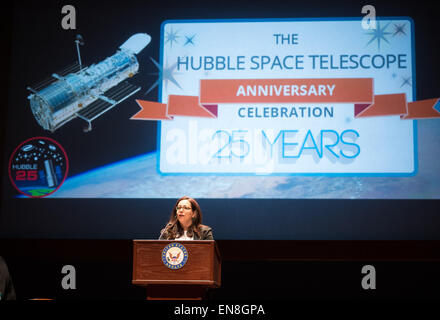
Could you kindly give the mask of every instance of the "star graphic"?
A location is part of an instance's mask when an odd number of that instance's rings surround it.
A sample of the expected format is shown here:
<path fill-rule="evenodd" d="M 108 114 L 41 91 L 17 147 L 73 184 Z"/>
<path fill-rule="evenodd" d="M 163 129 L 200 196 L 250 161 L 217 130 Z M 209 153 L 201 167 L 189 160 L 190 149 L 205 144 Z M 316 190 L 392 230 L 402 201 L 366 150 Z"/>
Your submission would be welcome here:
<path fill-rule="evenodd" d="M 145 93 L 146 96 L 149 92 L 150 92 L 156 87 L 158 86 L 161 81 L 165 81 L 165 92 L 167 89 L 168 83 L 170 82 L 172 83 L 182 90 L 183 90 L 175 79 L 174 76 L 180 74 L 175 72 L 176 66 L 177 66 L 177 62 L 170 66 L 166 63 L 166 66 L 163 67 L 158 63 L 151 57 L 150 58 L 159 71 L 160 72 L 154 73 L 150 73 L 150 74 L 159 76 L 157 80 Z"/>
<path fill-rule="evenodd" d="M 405 78 L 406 77 L 402 77 L 403 82 L 402 83 L 401 87 L 403 87 L 405 85 L 411 86 L 410 79 L 411 81 L 411 77 Z"/>
<path fill-rule="evenodd" d="M 403 24 L 399 25 L 394 24 L 395 29 L 394 32 L 393 36 L 395 36 L 401 34 L 406 35 L 405 30 L 405 26 L 407 25 Z"/>
<path fill-rule="evenodd" d="M 185 44 L 183 45 L 186 46 L 188 44 L 192 44 L 194 47 L 194 42 L 193 42 L 195 35 L 191 35 L 193 36 L 185 36 L 186 40 Z"/>
<path fill-rule="evenodd" d="M 373 42 L 373 41 L 377 40 L 378 48 L 380 51 L 380 43 L 381 39 L 388 43 L 389 43 L 385 36 L 391 34 L 391 32 L 385 32 L 386 28 L 388 27 L 390 23 L 388 23 L 385 27 L 381 28 L 380 26 L 380 22 L 378 20 L 377 23 L 377 28 L 367 34 L 373 36 L 367 44 L 367 46 Z"/>
<path fill-rule="evenodd" d="M 178 31 L 173 31 L 172 27 L 171 29 L 170 27 L 170 31 L 166 33 L 165 40 L 165 44 L 169 42 L 170 43 L 170 47 L 172 47 L 173 43 L 178 43 L 177 39 L 181 37 L 179 36 L 178 35 Z"/>

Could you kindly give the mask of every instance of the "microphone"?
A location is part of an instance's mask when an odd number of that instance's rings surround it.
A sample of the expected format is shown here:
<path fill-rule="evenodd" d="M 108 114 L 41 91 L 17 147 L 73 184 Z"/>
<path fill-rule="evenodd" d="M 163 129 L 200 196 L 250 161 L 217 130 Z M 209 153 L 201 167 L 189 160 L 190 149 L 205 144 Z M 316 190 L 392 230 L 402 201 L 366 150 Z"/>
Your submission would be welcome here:
<path fill-rule="evenodd" d="M 167 227 L 171 226 L 173 224 L 171 223 L 167 223 L 167 225 L 165 227 L 162 231 L 158 239 L 160 240 L 164 232 L 166 231 Z"/>

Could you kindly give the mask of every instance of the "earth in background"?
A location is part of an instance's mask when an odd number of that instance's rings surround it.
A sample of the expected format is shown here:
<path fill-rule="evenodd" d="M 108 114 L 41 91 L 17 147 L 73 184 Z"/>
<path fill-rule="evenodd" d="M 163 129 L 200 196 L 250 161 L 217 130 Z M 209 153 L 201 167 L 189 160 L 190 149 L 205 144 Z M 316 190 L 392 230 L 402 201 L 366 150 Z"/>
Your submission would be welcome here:
<path fill-rule="evenodd" d="M 98 168 L 73 177 L 67 178 L 61 188 L 49 197 L 64 198 L 178 198 L 183 195 L 190 195 L 195 198 L 296 198 L 353 199 L 429 199 L 440 198 L 440 162 L 437 157 L 440 146 L 440 120 L 436 119 L 418 120 L 418 173 L 412 177 L 350 177 L 306 176 L 243 176 L 189 175 L 160 175 L 157 170 L 157 156 L 155 152 L 128 159 Z"/>

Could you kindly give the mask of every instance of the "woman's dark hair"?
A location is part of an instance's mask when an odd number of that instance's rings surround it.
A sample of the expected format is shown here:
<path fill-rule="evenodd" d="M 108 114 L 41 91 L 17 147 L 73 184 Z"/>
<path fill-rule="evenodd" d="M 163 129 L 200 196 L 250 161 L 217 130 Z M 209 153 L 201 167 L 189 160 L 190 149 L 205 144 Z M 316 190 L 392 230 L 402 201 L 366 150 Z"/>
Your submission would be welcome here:
<path fill-rule="evenodd" d="M 195 215 L 192 219 L 192 223 L 187 232 L 187 236 L 192 237 L 195 233 L 200 237 L 199 229 L 201 225 L 202 221 L 202 213 L 199 205 L 196 200 L 187 196 L 184 196 L 178 199 L 173 208 L 170 217 L 168 224 L 166 228 L 166 233 L 165 235 L 167 239 L 174 239 L 184 234 L 184 230 L 177 218 L 177 207 L 180 201 L 184 200 L 188 200 L 191 204 L 191 208 Z"/>

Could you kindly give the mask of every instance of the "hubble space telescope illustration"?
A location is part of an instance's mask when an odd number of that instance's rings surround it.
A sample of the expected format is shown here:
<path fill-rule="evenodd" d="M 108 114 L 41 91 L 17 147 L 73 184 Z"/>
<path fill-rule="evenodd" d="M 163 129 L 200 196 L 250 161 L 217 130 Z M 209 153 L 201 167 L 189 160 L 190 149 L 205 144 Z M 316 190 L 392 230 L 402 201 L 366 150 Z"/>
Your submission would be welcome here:
<path fill-rule="evenodd" d="M 77 117 L 87 121 L 88 127 L 83 131 L 90 131 L 92 127 L 91 122 L 123 101 L 141 89 L 140 87 L 129 84 L 126 80 L 138 72 L 139 66 L 136 56 L 150 43 L 151 37 L 143 32 L 133 35 L 121 45 L 116 53 L 97 64 L 86 67 L 82 67 L 79 45 L 84 45 L 82 37 L 78 35 L 75 41 L 78 55 L 78 62 L 60 72 L 52 74 L 49 79 L 27 89 L 32 92 L 28 97 L 32 111 L 38 123 L 45 129 L 53 132 L 71 120 Z"/>

